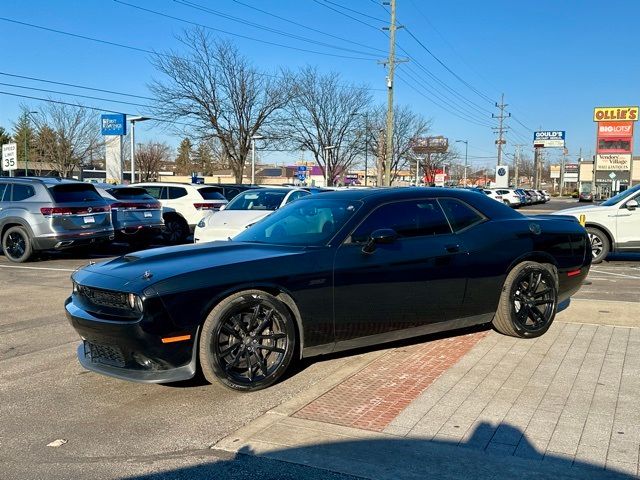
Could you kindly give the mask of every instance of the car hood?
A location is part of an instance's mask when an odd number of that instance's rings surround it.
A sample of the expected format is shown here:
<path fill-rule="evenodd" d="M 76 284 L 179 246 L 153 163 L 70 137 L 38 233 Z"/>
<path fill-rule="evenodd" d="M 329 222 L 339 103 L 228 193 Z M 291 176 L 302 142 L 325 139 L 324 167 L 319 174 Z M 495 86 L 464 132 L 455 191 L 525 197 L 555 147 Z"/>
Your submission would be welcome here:
<path fill-rule="evenodd" d="M 301 255 L 307 249 L 303 247 L 222 241 L 201 244 L 159 248 L 131 253 L 105 262 L 88 265 L 74 273 L 73 278 L 80 283 L 96 287 L 111 288 L 116 284 L 120 287 L 126 287 L 133 291 L 141 290 L 165 279 L 192 272 L 230 265 L 291 255 Z"/>
<path fill-rule="evenodd" d="M 567 209 L 559 210 L 552 213 L 552 215 L 569 215 L 578 216 L 582 214 L 593 213 L 604 213 L 609 207 L 605 207 L 596 205 L 589 205 L 587 206 L 575 207 Z"/>
<path fill-rule="evenodd" d="M 243 230 L 246 226 L 256 222 L 272 213 L 272 210 L 222 210 L 224 211 L 217 212 L 209 216 L 206 221 L 206 228 L 213 228 L 234 229 Z"/>

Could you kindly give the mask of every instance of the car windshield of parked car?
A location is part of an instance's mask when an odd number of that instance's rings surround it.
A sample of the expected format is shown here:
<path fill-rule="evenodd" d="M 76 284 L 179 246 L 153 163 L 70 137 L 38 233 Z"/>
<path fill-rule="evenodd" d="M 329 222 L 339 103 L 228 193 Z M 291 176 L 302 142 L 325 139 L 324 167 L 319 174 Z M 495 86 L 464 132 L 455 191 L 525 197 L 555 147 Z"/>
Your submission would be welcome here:
<path fill-rule="evenodd" d="M 227 206 L 225 210 L 267 210 L 274 211 L 281 205 L 288 191 L 284 190 L 277 190 L 263 189 L 261 190 L 250 190 L 237 195 Z"/>
<path fill-rule="evenodd" d="M 127 187 L 123 188 L 112 188 L 106 190 L 110 195 L 119 200 L 130 200 L 151 201 L 155 201 L 154 197 L 148 194 L 144 188 L 134 187 Z"/>
<path fill-rule="evenodd" d="M 360 206 L 360 202 L 307 197 L 303 200 L 293 202 L 275 212 L 247 229 L 233 238 L 234 241 L 250 242 L 274 244 L 301 245 L 299 246 L 326 244 L 333 236 L 350 219 Z"/>
<path fill-rule="evenodd" d="M 623 191 L 614 196 L 607 200 L 601 203 L 602 206 L 610 206 L 614 205 L 640 191 L 640 185 L 631 188 Z"/>

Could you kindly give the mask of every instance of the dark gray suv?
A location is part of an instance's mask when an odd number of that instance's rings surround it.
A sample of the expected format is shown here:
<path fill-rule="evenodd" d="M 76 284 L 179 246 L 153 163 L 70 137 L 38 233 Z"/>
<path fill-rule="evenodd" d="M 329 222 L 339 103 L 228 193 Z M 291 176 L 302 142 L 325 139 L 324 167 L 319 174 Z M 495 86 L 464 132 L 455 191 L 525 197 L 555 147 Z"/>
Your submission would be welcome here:
<path fill-rule="evenodd" d="M 1 177 L 0 182 L 0 236 L 3 252 L 8 259 L 14 262 L 26 262 L 38 251 L 75 247 L 113 239 L 114 233 L 111 220 L 110 207 L 91 184 L 70 180 L 45 177 L 21 177 L 11 178 Z"/>

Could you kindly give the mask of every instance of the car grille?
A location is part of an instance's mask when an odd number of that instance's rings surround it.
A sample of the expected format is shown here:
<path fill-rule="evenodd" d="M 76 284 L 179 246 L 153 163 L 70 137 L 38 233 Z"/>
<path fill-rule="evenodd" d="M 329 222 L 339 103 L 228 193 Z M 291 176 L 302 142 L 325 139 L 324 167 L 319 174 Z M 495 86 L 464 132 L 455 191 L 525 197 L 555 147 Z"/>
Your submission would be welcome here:
<path fill-rule="evenodd" d="M 125 310 L 130 310 L 126 293 L 117 292 L 78 285 L 78 293 L 79 293 L 88 300 L 95 305 L 100 306 L 120 309 Z"/>
<path fill-rule="evenodd" d="M 101 345 L 95 344 L 85 340 L 85 355 L 89 353 L 92 362 L 100 363 L 118 367 L 124 367 L 126 362 L 122 351 L 117 346 Z"/>

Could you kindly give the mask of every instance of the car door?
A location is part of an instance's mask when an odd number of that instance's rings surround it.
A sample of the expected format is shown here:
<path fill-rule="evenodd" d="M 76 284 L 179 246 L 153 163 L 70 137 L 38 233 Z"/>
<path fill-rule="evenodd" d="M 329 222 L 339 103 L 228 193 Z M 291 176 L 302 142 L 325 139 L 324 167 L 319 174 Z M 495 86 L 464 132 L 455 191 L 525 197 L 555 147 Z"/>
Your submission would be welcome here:
<path fill-rule="evenodd" d="M 616 214 L 616 248 L 628 250 L 640 250 L 640 208 L 628 209 L 626 205 L 631 199 L 629 199 L 621 205 Z M 640 203 L 640 195 L 635 195 L 632 199 L 636 201 Z"/>
<path fill-rule="evenodd" d="M 466 280 L 464 247 L 453 232 L 436 199 L 417 199 L 389 203 L 379 207 L 368 215 L 337 250 L 334 265 L 334 305 L 337 348 L 348 348 L 369 343 L 376 340 L 363 338 L 385 333 L 390 338 L 408 336 L 407 329 L 412 329 L 418 334 L 418 328 L 457 317 L 464 295 Z M 371 253 L 364 253 L 363 248 L 371 233 L 380 229 L 394 229 L 398 235 L 397 241 L 389 244 L 381 244 Z"/>

